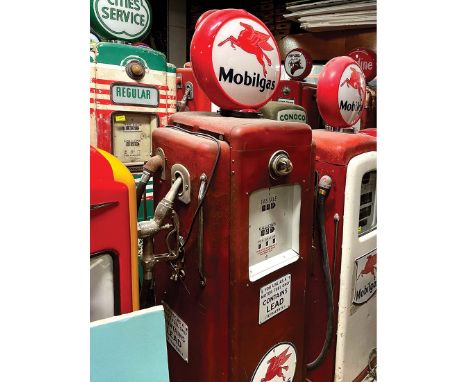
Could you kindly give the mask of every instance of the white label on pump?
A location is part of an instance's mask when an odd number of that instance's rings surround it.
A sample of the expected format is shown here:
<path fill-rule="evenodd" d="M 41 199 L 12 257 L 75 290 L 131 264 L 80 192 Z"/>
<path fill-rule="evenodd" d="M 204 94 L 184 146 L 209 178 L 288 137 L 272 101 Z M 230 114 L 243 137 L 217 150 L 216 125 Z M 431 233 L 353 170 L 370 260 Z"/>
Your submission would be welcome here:
<path fill-rule="evenodd" d="M 355 270 L 356 274 L 355 285 L 353 295 L 353 303 L 358 304 L 363 304 L 369 300 L 373 296 L 377 289 L 377 282 L 376 278 L 377 268 L 377 253 L 375 249 L 367 254 L 360 257 L 355 260 Z"/>
<path fill-rule="evenodd" d="M 277 113 L 277 119 L 278 121 L 287 122 L 302 122 L 306 123 L 307 119 L 306 118 L 306 113 L 301 110 L 292 109 L 288 110 L 282 110 Z"/>
<path fill-rule="evenodd" d="M 291 275 L 288 274 L 264 286 L 260 289 L 259 310 L 259 324 L 261 324 L 290 307 L 291 285 Z"/>
<path fill-rule="evenodd" d="M 282 102 L 286 103 L 295 104 L 294 99 L 278 98 L 278 102 Z"/>
<path fill-rule="evenodd" d="M 299 230 L 301 199 L 301 187 L 297 184 L 292 185 L 284 185 L 257 190 L 250 195 L 249 204 L 249 281 L 255 281 L 299 259 Z"/>
<path fill-rule="evenodd" d="M 156 88 L 148 87 L 125 85 L 114 85 L 110 88 L 112 89 L 111 98 L 112 101 L 117 104 L 132 105 L 137 105 L 157 107 L 159 102 L 158 98 L 158 91 Z"/>
<path fill-rule="evenodd" d="M 189 336 L 188 327 L 186 323 L 166 304 L 164 304 L 164 308 L 166 325 L 166 335 L 167 341 L 184 360 L 188 363 L 188 342 Z"/>

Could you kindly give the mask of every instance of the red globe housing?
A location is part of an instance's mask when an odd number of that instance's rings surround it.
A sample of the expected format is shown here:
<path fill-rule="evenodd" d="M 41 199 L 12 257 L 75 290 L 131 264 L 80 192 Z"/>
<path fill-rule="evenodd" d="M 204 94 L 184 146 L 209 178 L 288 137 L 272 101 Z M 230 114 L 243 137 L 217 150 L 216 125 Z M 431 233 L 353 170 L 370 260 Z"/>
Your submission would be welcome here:
<path fill-rule="evenodd" d="M 230 110 L 257 109 L 264 105 L 272 98 L 280 80 L 281 63 L 278 46 L 272 34 L 263 22 L 245 10 L 235 9 L 224 9 L 205 12 L 198 21 L 196 29 L 192 39 L 190 51 L 192 67 L 196 80 L 211 100 L 222 109 Z"/>

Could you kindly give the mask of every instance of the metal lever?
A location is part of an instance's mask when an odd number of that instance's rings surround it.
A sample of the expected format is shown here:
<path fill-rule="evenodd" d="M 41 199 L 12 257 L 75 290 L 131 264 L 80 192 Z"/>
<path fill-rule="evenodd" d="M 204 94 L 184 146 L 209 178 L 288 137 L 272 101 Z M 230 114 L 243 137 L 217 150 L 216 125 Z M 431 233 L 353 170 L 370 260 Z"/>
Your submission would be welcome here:
<path fill-rule="evenodd" d="M 187 105 L 187 101 L 193 99 L 193 85 L 191 82 L 187 81 L 185 84 L 185 90 L 184 95 L 181 101 L 177 103 L 177 111 L 183 111 L 185 110 Z"/>
<path fill-rule="evenodd" d="M 198 262 L 198 267 L 200 278 L 200 286 L 205 288 L 206 284 L 206 278 L 204 275 L 204 268 L 203 245 L 203 231 L 204 225 L 203 210 L 203 206 L 201 206 L 199 212 L 199 221 L 198 244 L 198 255 L 199 253 Z M 206 174 L 202 173 L 200 177 L 200 187 L 198 197 L 198 203 L 200 204 L 203 199 L 204 194 L 206 188 L 207 178 Z"/>

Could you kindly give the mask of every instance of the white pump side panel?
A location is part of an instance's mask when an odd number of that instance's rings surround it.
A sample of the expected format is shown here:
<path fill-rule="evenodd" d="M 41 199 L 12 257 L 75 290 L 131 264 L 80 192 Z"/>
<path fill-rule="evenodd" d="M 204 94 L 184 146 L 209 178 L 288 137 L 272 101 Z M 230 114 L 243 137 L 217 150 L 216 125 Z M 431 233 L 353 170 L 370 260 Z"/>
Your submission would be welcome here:
<path fill-rule="evenodd" d="M 377 238 L 377 228 L 359 237 L 358 233 L 362 177 L 366 173 L 376 169 L 377 159 L 376 151 L 362 154 L 354 158 L 349 162 L 346 180 L 343 225 L 342 259 L 341 266 L 336 355 L 335 372 L 335 382 L 351 382 L 367 367 L 370 353 L 376 346 L 376 308 L 377 292 L 363 304 L 357 304 L 353 303 L 354 290 L 357 277 L 356 263 L 357 259 L 376 250 Z M 372 285 L 376 288 L 376 279 Z"/>

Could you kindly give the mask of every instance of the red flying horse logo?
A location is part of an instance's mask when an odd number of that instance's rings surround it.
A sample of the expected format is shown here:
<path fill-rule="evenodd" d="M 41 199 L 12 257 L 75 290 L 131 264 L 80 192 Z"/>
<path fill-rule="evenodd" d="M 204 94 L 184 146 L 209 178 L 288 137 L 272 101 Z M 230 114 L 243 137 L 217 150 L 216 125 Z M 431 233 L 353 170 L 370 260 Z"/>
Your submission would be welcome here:
<path fill-rule="evenodd" d="M 276 377 L 281 377 L 285 382 L 286 378 L 283 373 L 283 369 L 287 371 L 290 368 L 287 366 L 283 366 L 288 360 L 292 353 L 288 354 L 286 353 L 289 351 L 289 347 L 280 354 L 280 355 L 272 357 L 268 362 L 269 365 L 264 378 L 261 379 L 261 382 L 266 382 L 272 380 Z"/>
<path fill-rule="evenodd" d="M 375 275 L 376 263 L 377 259 L 377 255 L 375 254 L 370 256 L 369 256 L 366 261 L 366 263 L 364 267 L 361 271 L 358 277 L 358 278 L 365 275 L 371 273 L 374 277 Z"/>
<path fill-rule="evenodd" d="M 350 86 L 355 89 L 358 90 L 360 97 L 363 98 L 363 94 L 365 91 L 361 85 L 361 78 L 360 74 L 357 70 L 352 67 L 351 66 L 351 70 L 352 72 L 350 78 L 343 81 L 340 86 L 341 87 L 345 84 L 346 84 L 348 88 Z"/>
<path fill-rule="evenodd" d="M 263 33 L 254 30 L 252 26 L 246 23 L 240 22 L 240 25 L 244 27 L 244 30 L 242 30 L 237 38 L 231 36 L 226 39 L 217 45 L 221 46 L 229 41 L 232 48 L 236 49 L 235 45 L 236 45 L 246 52 L 255 55 L 258 61 L 263 67 L 263 73 L 265 77 L 267 73 L 265 65 L 263 58 L 265 58 L 268 65 L 271 66 L 271 61 L 264 51 L 270 51 L 274 48 L 266 41 L 271 37 L 267 34 Z"/>

